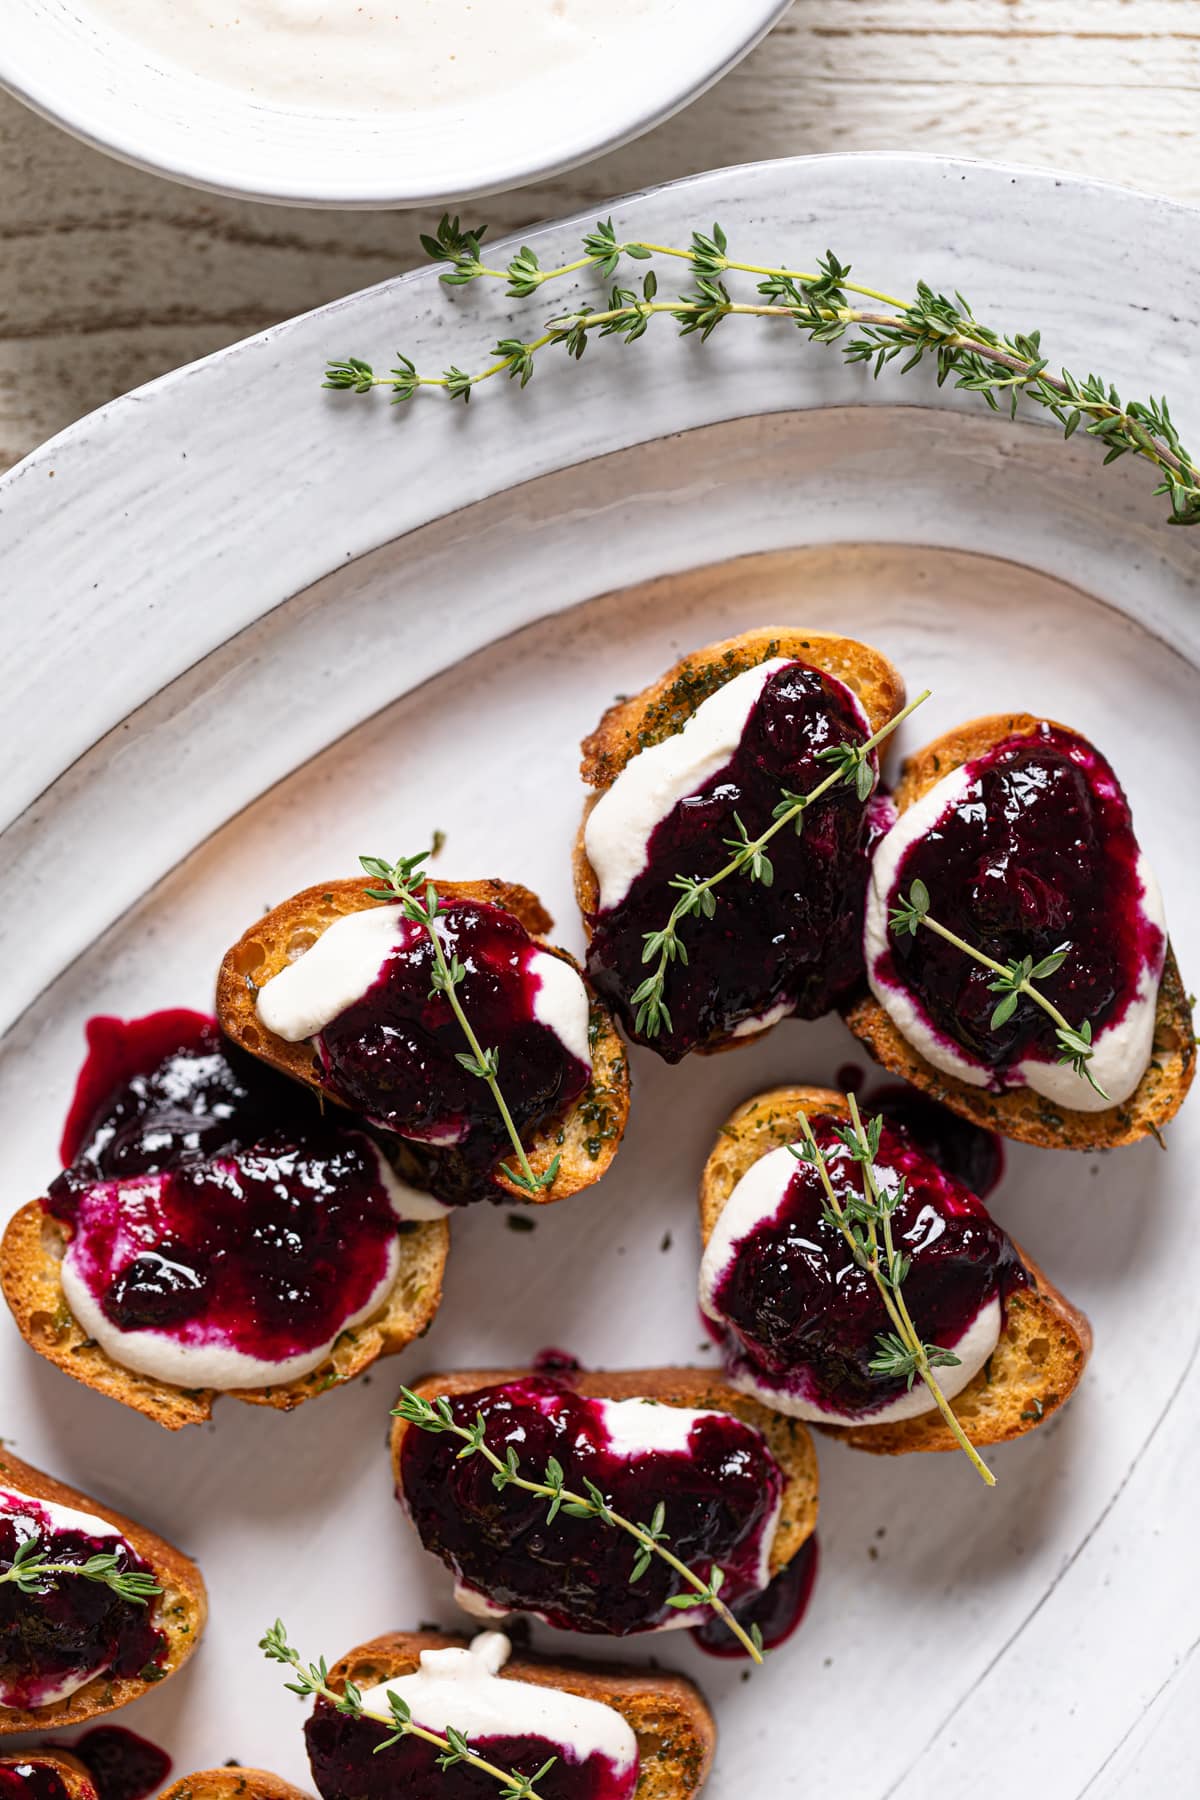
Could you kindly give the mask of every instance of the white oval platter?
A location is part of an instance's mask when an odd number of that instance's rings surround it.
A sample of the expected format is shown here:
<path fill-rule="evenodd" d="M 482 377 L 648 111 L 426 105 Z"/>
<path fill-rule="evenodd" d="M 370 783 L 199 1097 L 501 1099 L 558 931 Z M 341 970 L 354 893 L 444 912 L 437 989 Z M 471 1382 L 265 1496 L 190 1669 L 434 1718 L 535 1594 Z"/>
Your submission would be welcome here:
<path fill-rule="evenodd" d="M 444 874 L 504 873 L 538 888 L 577 949 L 567 856 L 579 806 L 575 745 L 614 693 L 638 687 L 686 648 L 774 619 L 840 629 L 878 643 L 935 696 L 905 734 L 909 748 L 967 715 L 1012 706 L 1047 710 L 1097 738 L 1123 778 L 1161 881 L 1185 978 L 1200 965 L 1193 760 L 1200 703 L 1200 535 L 1170 530 L 1131 460 L 1101 474 L 1095 445 L 996 417 L 918 377 L 871 382 L 785 330 L 726 324 L 715 341 L 594 347 L 579 366 L 548 362 L 528 391 L 482 389 L 468 410 L 429 398 L 405 409 L 320 391 L 327 355 L 469 364 L 531 310 L 420 274 L 388 283 L 185 369 L 83 420 L 0 481 L 5 610 L 0 1117 L 9 1208 L 44 1188 L 89 1014 L 208 1004 L 219 953 L 261 909 L 304 883 L 353 870 L 358 852 L 400 853 L 445 829 Z M 874 1459 L 822 1445 L 822 1575 L 803 1631 L 750 1679 L 675 1635 L 654 1652 L 699 1678 L 718 1710 L 722 1740 L 710 1794 L 930 1800 L 1031 1794 L 1094 1800 L 1190 1791 L 1198 1740 L 1199 1239 L 1191 1224 L 1200 1112 L 1185 1110 L 1163 1154 L 1152 1144 L 1100 1159 L 1014 1149 L 995 1211 L 1094 1319 L 1097 1352 L 1078 1397 L 1052 1426 L 994 1454 L 1000 1486 L 986 1494 L 961 1458 Z M 307 1653 L 334 1655 L 380 1630 L 454 1617 L 446 1575 L 418 1550 L 391 1497 L 382 1437 L 397 1384 L 428 1367 L 518 1362 L 555 1343 L 597 1366 L 712 1359 L 696 1320 L 694 1184 L 714 1129 L 734 1101 L 775 1080 L 826 1080 L 860 1056 L 840 1024 L 785 1026 L 748 1051 L 673 1070 L 635 1053 L 634 1121 L 611 1178 L 517 1234 L 489 1209 L 457 1221 L 445 1305 L 426 1343 L 288 1418 L 223 1402 L 211 1427 L 172 1438 L 51 1370 L 0 1320 L 0 1430 L 21 1454 L 144 1518 L 198 1555 L 212 1588 L 210 1636 L 188 1672 L 120 1717 L 170 1748 L 180 1772 L 237 1757 L 305 1782 L 299 1709 L 254 1644 L 278 1612 Z M 836 249 L 863 277 L 902 291 L 922 275 L 1008 328 L 1042 326 L 1051 356 L 1173 399 L 1185 439 L 1200 423 L 1189 358 L 1200 311 L 1200 216 L 1161 201 L 1029 172 L 915 158 L 822 158 L 728 170 L 615 204 L 621 231 L 674 243 L 717 218 L 751 262 Z M 544 262 L 567 259 L 589 219 L 530 234 Z"/>

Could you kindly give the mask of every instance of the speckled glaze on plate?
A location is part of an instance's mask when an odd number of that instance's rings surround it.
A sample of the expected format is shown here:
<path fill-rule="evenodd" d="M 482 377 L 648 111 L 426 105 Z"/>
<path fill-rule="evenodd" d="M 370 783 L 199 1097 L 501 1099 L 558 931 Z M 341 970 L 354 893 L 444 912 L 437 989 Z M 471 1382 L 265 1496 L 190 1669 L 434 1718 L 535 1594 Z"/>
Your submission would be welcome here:
<path fill-rule="evenodd" d="M 1200 693 L 1200 534 L 1167 529 L 1146 473 L 1127 460 L 1102 474 L 1094 444 L 1000 418 L 918 376 L 872 383 L 784 330 L 727 326 L 707 348 L 669 336 L 547 364 L 524 396 L 496 384 L 465 409 L 430 401 L 402 411 L 320 391 L 327 354 L 467 363 L 530 312 L 496 294 L 449 293 L 427 272 L 373 289 L 183 370 L 79 423 L 0 481 L 0 546 L 8 612 L 2 812 L 0 1121 L 12 1207 L 47 1181 L 88 1013 L 208 1005 L 218 956 L 264 906 L 371 853 L 398 855 L 445 829 L 447 878 L 493 871 L 535 886 L 559 920 L 554 940 L 579 950 L 568 854 L 580 807 L 576 743 L 616 692 L 635 690 L 688 648 L 773 619 L 862 635 L 935 696 L 903 733 L 910 749 L 965 717 L 1010 706 L 1049 712 L 1095 738 L 1120 774 L 1162 884 L 1184 978 L 1200 969 L 1192 766 Z M 1195 1764 L 1200 1573 L 1193 1555 L 1200 1245 L 1192 1226 L 1200 1118 L 1192 1102 L 1167 1139 L 1099 1159 L 1014 1148 L 990 1207 L 1093 1319 L 1097 1352 L 1078 1396 L 1051 1427 L 994 1453 L 1000 1486 L 987 1495 L 961 1458 L 868 1459 L 822 1445 L 822 1572 L 804 1628 L 751 1682 L 675 1637 L 657 1653 L 701 1680 L 721 1718 L 713 1800 L 837 1793 L 840 1800 L 1000 1800 L 1020 1788 L 1102 1800 L 1187 1791 Z M 201 1560 L 213 1594 L 207 1651 L 129 1719 L 193 1768 L 237 1757 L 306 1784 L 298 1708 L 253 1644 L 279 1611 L 306 1653 L 335 1655 L 381 1630 L 454 1616 L 448 1581 L 397 1516 L 381 1439 L 396 1386 L 433 1366 L 511 1366 L 556 1343 L 594 1365 L 709 1361 L 696 1316 L 695 1182 L 717 1125 L 749 1092 L 783 1081 L 825 1081 L 862 1054 L 838 1022 L 785 1026 L 748 1050 L 675 1069 L 635 1053 L 633 1119 L 624 1149 L 602 1187 L 515 1234 L 493 1212 L 457 1222 L 444 1305 L 427 1343 L 290 1418 L 248 1409 L 172 1440 L 42 1364 L 0 1317 L 1 1427 L 20 1453 L 169 1531 Z M 1190 353 L 1200 310 L 1200 216 L 1166 202 L 1029 172 L 915 158 L 858 157 L 732 169 L 612 206 L 627 230 L 672 243 L 718 218 L 748 260 L 836 251 L 900 291 L 922 274 L 1007 327 L 1041 325 L 1050 355 L 1173 400 L 1185 440 L 1200 427 Z M 590 218 L 530 235 L 544 261 L 566 257 Z"/>

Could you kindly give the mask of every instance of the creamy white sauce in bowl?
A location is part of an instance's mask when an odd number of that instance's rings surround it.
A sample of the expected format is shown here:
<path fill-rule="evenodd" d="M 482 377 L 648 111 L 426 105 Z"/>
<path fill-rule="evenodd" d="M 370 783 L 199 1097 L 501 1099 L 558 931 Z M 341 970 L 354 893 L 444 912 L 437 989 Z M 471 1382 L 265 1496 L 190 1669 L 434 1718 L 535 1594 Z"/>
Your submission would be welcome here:
<path fill-rule="evenodd" d="M 0 38 L 0 83 L 76 134 L 124 159 L 199 186 L 307 206 L 429 206 L 522 184 L 626 141 L 667 116 L 741 58 L 789 6 L 782 0 L 611 0 L 602 8 L 575 0 L 230 0 L 5 0 Z"/>

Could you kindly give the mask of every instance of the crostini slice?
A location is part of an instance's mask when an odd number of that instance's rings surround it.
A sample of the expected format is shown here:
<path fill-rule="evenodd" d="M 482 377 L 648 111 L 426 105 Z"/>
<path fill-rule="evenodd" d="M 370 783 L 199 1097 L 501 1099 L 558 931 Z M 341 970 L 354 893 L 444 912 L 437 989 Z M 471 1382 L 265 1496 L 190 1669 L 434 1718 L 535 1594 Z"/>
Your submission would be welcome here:
<path fill-rule="evenodd" d="M 123 1537 L 152 1572 L 162 1591 L 148 1600 L 149 1620 L 166 1641 L 157 1666 L 135 1674 L 115 1676 L 102 1671 L 64 1698 L 40 1707 L 0 1707 L 0 1735 L 75 1725 L 128 1704 L 179 1670 L 192 1654 L 202 1634 L 207 1618 L 207 1593 L 199 1569 L 191 1559 L 144 1526 L 29 1465 L 0 1443 L 0 1487 L 52 1507 L 62 1507 L 100 1519 Z"/>
<path fill-rule="evenodd" d="M 637 1738 L 640 1763 L 636 1800 L 686 1800 L 702 1791 L 712 1763 L 717 1732 L 712 1712 L 692 1681 L 660 1668 L 640 1669 L 621 1664 L 590 1664 L 578 1659 L 550 1659 L 521 1652 L 513 1656 L 500 1671 L 501 1678 L 555 1688 L 610 1707 L 624 1718 Z M 339 1693 L 349 1681 L 363 1691 L 416 1671 L 422 1652 L 468 1646 L 468 1638 L 423 1631 L 385 1634 L 349 1652 L 332 1667 L 328 1684 Z"/>
<path fill-rule="evenodd" d="M 616 1401 L 639 1400 L 690 1410 L 726 1413 L 750 1426 L 761 1435 L 783 1478 L 782 1499 L 767 1557 L 768 1574 L 771 1579 L 790 1563 L 815 1530 L 818 1508 L 818 1469 L 813 1441 L 804 1423 L 767 1409 L 756 1400 L 734 1390 L 716 1374 L 690 1367 L 665 1367 L 656 1369 L 572 1372 L 561 1380 L 582 1397 Z M 421 1400 L 434 1401 L 523 1381 L 534 1372 L 526 1369 L 456 1371 L 426 1375 L 411 1389 Z M 406 1432 L 420 1429 L 396 1417 L 391 1434 L 392 1470 L 398 1496 L 405 1501 L 402 1458 Z M 448 1460 L 456 1453 L 451 1440 L 435 1439 L 446 1444 Z M 664 1501 L 670 1530 L 670 1495 L 658 1495 Z M 703 1617 L 698 1613 L 693 1622 L 700 1625 Z"/>
<path fill-rule="evenodd" d="M 288 1383 L 249 1389 L 183 1388 L 122 1366 L 89 1337 L 71 1313 L 62 1289 L 61 1266 L 68 1240 L 67 1228 L 33 1201 L 17 1210 L 0 1241 L 0 1288 L 23 1337 L 32 1349 L 79 1382 L 136 1411 L 170 1431 L 207 1422 L 221 1393 L 240 1401 L 287 1412 L 359 1375 L 381 1357 L 396 1354 L 427 1331 L 439 1307 L 449 1242 L 449 1226 L 442 1220 L 415 1225 L 401 1241 L 401 1269 L 383 1307 L 376 1315 L 339 1338 L 328 1358 L 312 1372 Z"/>
<path fill-rule="evenodd" d="M 1008 1297 L 1000 1340 L 984 1368 L 952 1401 L 953 1411 L 977 1449 L 1024 1435 L 1059 1409 L 1076 1389 L 1092 1349 L 1092 1331 L 1086 1316 L 1066 1299 L 1018 1244 L 1016 1249 L 1030 1282 Z M 706 1245 L 737 1183 L 759 1159 L 781 1146 L 801 1142 L 799 1115 L 851 1117 L 843 1093 L 809 1086 L 782 1086 L 753 1097 L 739 1106 L 722 1127 L 704 1171 L 700 1191 L 701 1238 Z M 936 1409 L 911 1418 L 872 1425 L 818 1424 L 818 1429 L 858 1449 L 879 1454 L 953 1451 L 961 1447 Z"/>
<path fill-rule="evenodd" d="M 1043 1147 L 1095 1151 L 1123 1146 L 1160 1133 L 1183 1104 L 1195 1073 L 1196 1043 L 1190 1003 L 1173 951 L 1168 941 L 1155 1011 L 1151 1059 L 1134 1092 L 1121 1104 L 1084 1112 L 1062 1105 L 1026 1086 L 994 1093 L 934 1067 L 903 1034 L 885 1007 L 869 990 L 844 1009 L 845 1021 L 876 1061 L 961 1116 L 1008 1137 Z M 1031 735 L 1044 724 L 1060 731 L 1068 729 L 1030 714 L 1014 713 L 977 718 L 948 732 L 905 760 L 893 797 L 900 816 L 947 776 L 1009 739 Z"/>
<path fill-rule="evenodd" d="M 311 1796 L 274 1773 L 255 1767 L 234 1765 L 197 1771 L 177 1779 L 159 1795 L 159 1800 L 311 1800 Z"/>
<path fill-rule="evenodd" d="M 100 1800 L 92 1776 L 82 1761 L 67 1750 L 38 1747 L 23 1754 L 0 1755 L 0 1797 L 4 1800 L 21 1800 L 27 1793 L 31 1800 Z"/>
<path fill-rule="evenodd" d="M 289 1042 L 264 1026 L 257 1009 L 258 991 L 311 947 L 326 929 L 342 916 L 384 904 L 369 894 L 370 878 L 339 881 L 306 889 L 268 912 L 225 954 L 218 978 L 217 1001 L 220 1024 L 233 1041 L 254 1055 L 336 1102 L 323 1082 L 319 1058 L 311 1040 Z M 629 1077 L 624 1047 L 607 1009 L 589 989 L 589 1031 L 592 1071 L 588 1084 L 562 1115 L 545 1121 L 529 1135 L 525 1147 L 534 1176 L 543 1177 L 558 1157 L 556 1179 L 533 1197 L 536 1203 L 556 1202 L 594 1184 L 606 1172 L 619 1147 L 629 1110 Z M 435 882 L 442 905 L 465 901 L 496 907 L 513 915 L 540 947 L 577 969 L 572 957 L 543 941 L 553 922 L 535 895 L 524 887 L 500 881 L 456 882 Z M 519 1198 L 528 1198 L 498 1168 L 513 1155 L 506 1144 L 491 1175 L 496 1188 Z M 420 1182 L 418 1147 L 398 1141 L 413 1154 L 412 1180 Z"/>
<path fill-rule="evenodd" d="M 77 1105 L 62 1149 L 68 1165 L 41 1201 L 29 1202 L 11 1218 L 0 1244 L 0 1287 L 22 1334 L 38 1353 L 80 1381 L 173 1430 L 209 1419 L 217 1392 L 285 1411 L 354 1377 L 380 1356 L 397 1352 L 427 1329 L 438 1308 L 450 1233 L 445 1219 L 405 1220 L 400 1232 L 389 1234 L 390 1193 L 377 1188 L 387 1173 L 381 1146 L 370 1147 L 353 1120 L 344 1132 L 333 1132 L 304 1092 L 251 1062 L 242 1069 L 211 1018 L 179 1010 L 135 1020 L 95 1019 L 88 1027 L 89 1055 L 80 1079 L 82 1113 Z M 362 1304 L 340 1316 L 347 1327 L 334 1337 L 338 1317 L 328 1279 L 310 1279 L 311 1299 L 323 1312 L 324 1328 L 307 1342 L 305 1362 L 280 1381 L 238 1385 L 249 1359 L 208 1377 L 215 1385 L 179 1380 L 172 1365 L 144 1355 L 147 1331 L 125 1332 L 133 1320 L 126 1295 L 122 1326 L 103 1309 L 109 1273 L 95 1287 L 89 1257 L 120 1241 L 120 1260 L 148 1243 L 147 1231 L 181 1229 L 172 1263 L 182 1266 L 184 1240 L 196 1239 L 206 1289 L 219 1304 L 226 1284 L 250 1274 L 271 1296 L 261 1327 L 299 1318 L 290 1296 L 299 1273 L 293 1244 L 273 1244 L 270 1265 L 254 1247 L 255 1219 L 275 1213 L 278 1180 L 294 1188 L 298 1211 L 284 1204 L 293 1228 L 302 1221 L 323 1232 L 317 1177 L 327 1168 L 330 1193 L 354 1202 L 371 1235 L 367 1266 L 379 1273 L 373 1289 L 363 1278 L 354 1289 Z M 215 1190 L 231 1196 L 230 1179 L 247 1168 L 244 1217 L 229 1205 L 218 1208 L 218 1223 L 206 1227 L 202 1205 Z M 90 1332 L 72 1312 L 65 1271 L 73 1238 L 85 1229 L 74 1304 L 89 1317 Z M 235 1153 L 244 1161 L 210 1177 L 208 1171 Z M 353 1246 L 353 1223 L 327 1241 Z M 98 1239 L 87 1235 L 95 1195 Z M 215 1255 L 205 1233 L 224 1231 Z M 108 1229 L 112 1208 L 123 1227 L 116 1235 Z M 259 1313 L 252 1307 L 246 1324 L 252 1338 Z M 191 1331 L 191 1316 L 180 1313 L 180 1331 Z M 289 1146 L 301 1146 L 293 1170 Z M 381 1286 L 394 1263 L 391 1287 Z"/>
<path fill-rule="evenodd" d="M 632 698 L 620 700 L 607 710 L 598 726 L 582 743 L 581 774 L 593 792 L 586 801 L 574 851 L 575 892 L 590 942 L 601 906 L 601 885 L 586 848 L 588 821 L 601 798 L 638 754 L 681 732 L 702 705 L 737 677 L 776 659 L 796 660 L 833 678 L 852 692 L 873 735 L 905 708 L 903 677 L 886 656 L 869 646 L 837 634 L 805 631 L 786 626 L 759 628 L 699 650 L 680 660 L 659 680 Z M 703 1054 L 751 1044 L 779 1021 L 777 1017 L 756 1027 L 749 1019 L 697 1046 Z M 728 857 L 724 836 L 737 828 L 732 821 L 713 834 L 713 868 Z M 688 955 L 699 964 L 704 954 L 703 929 L 697 925 L 688 936 Z M 695 876 L 706 871 L 689 867 L 676 872 Z M 717 906 L 730 904 L 728 891 Z M 665 998 L 670 1002 L 670 978 Z"/>

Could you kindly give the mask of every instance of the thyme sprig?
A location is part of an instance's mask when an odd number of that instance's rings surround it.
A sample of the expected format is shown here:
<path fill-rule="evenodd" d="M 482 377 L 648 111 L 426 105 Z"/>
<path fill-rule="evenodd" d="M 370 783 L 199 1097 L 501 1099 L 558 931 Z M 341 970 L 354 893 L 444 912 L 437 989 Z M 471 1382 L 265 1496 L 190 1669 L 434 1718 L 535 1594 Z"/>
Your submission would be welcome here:
<path fill-rule="evenodd" d="M 445 1396 L 429 1401 L 404 1387 L 393 1414 L 406 1424 L 432 1434 L 449 1434 L 461 1440 L 457 1461 L 480 1455 L 492 1468 L 492 1483 L 500 1493 L 511 1486 L 548 1501 L 547 1525 L 562 1511 L 574 1518 L 593 1518 L 632 1537 L 640 1547 L 630 1575 L 630 1585 L 640 1580 L 656 1556 L 685 1581 L 690 1592 L 669 1597 L 665 1604 L 673 1610 L 688 1611 L 707 1605 L 718 1615 L 756 1663 L 763 1663 L 762 1636 L 757 1624 L 746 1631 L 720 1596 L 724 1581 L 723 1571 L 713 1566 L 706 1582 L 668 1548 L 669 1537 L 665 1529 L 666 1508 L 662 1500 L 656 1504 L 649 1523 L 635 1523 L 614 1510 L 596 1484 L 584 1477 L 582 1493 L 565 1486 L 565 1472 L 555 1457 L 549 1457 L 541 1480 L 523 1476 L 517 1450 L 510 1444 L 504 1460 L 485 1442 L 486 1422 L 480 1412 L 470 1427 L 458 1423 Z"/>
<path fill-rule="evenodd" d="M 447 263 L 442 282 L 457 287 L 479 280 L 504 281 L 509 297 L 530 298 L 549 282 L 590 272 L 611 279 L 623 262 L 668 258 L 689 264 L 693 288 L 660 301 L 656 271 L 648 270 L 639 289 L 613 284 L 604 303 L 584 305 L 551 318 L 542 333 L 529 339 L 502 338 L 487 365 L 472 374 L 453 366 L 439 375 L 420 374 L 411 359 L 400 355 L 392 371 L 379 375 L 360 357 L 332 360 L 326 367 L 324 386 L 362 394 L 384 386 L 396 402 L 411 400 L 420 388 L 440 389 L 467 402 L 478 385 L 503 374 L 527 386 L 540 352 L 560 344 L 577 360 L 593 335 L 635 343 L 659 314 L 674 320 L 682 336 L 697 333 L 705 341 L 727 317 L 751 316 L 788 322 L 812 342 L 836 346 L 846 363 L 867 365 L 875 378 L 900 357 L 902 374 L 931 358 L 939 386 L 951 378 L 956 388 L 979 394 L 993 412 L 1005 405 L 1014 419 L 1022 397 L 1051 416 L 1069 439 L 1080 426 L 1104 446 L 1106 465 L 1130 453 L 1149 462 L 1161 476 L 1154 493 L 1168 497 L 1172 525 L 1200 523 L 1200 466 L 1182 443 L 1165 397 L 1125 403 L 1114 386 L 1093 373 L 1079 379 L 1064 367 L 1053 373 L 1038 331 L 1005 335 L 976 318 L 967 300 L 957 291 L 951 299 L 920 280 L 910 301 L 851 279 L 851 267 L 829 250 L 810 271 L 745 262 L 729 256 L 727 236 L 718 224 L 708 233 L 697 231 L 686 248 L 618 238 L 610 218 L 584 237 L 581 257 L 543 270 L 533 249 L 524 245 L 503 269 L 482 261 L 483 226 L 468 230 L 447 215 L 421 245 L 435 261 Z M 725 282 L 727 274 L 757 275 L 757 302 L 736 301 Z M 876 304 L 852 305 L 850 296 Z"/>
<path fill-rule="evenodd" d="M 316 1664 L 305 1664 L 296 1650 L 290 1645 L 284 1623 L 278 1619 L 258 1643 L 267 1658 L 293 1668 L 298 1679 L 284 1684 L 288 1690 L 304 1697 L 323 1698 L 340 1713 L 351 1718 L 368 1718 L 394 1727 L 393 1734 L 374 1747 L 376 1755 L 407 1737 L 415 1737 L 438 1749 L 437 1766 L 446 1769 L 463 1762 L 491 1777 L 500 1784 L 498 1800 L 541 1800 L 536 1787 L 559 1759 L 551 1757 L 531 1778 L 502 1768 L 476 1753 L 461 1732 L 448 1726 L 443 1736 L 414 1722 L 408 1704 L 396 1693 L 387 1691 L 388 1715 L 365 1708 L 360 1688 L 349 1680 L 340 1694 L 329 1686 L 327 1659 L 322 1657 Z"/>
<path fill-rule="evenodd" d="M 667 975 L 673 962 L 686 966 L 690 957 L 678 929 L 685 919 L 697 913 L 703 919 L 713 919 L 717 905 L 716 887 L 730 876 L 745 872 L 751 880 L 771 887 L 775 870 L 765 846 L 790 825 L 798 836 L 803 834 L 805 811 L 839 784 L 853 787 L 860 802 L 866 802 L 875 783 L 870 754 L 931 695 L 927 689 L 860 745 L 839 744 L 817 752 L 816 760 L 830 764 L 830 772 L 805 795 L 783 789 L 769 827 L 752 839 L 738 813 L 733 814 L 738 836 L 723 841 L 734 854 L 713 874 L 702 879 L 678 874 L 667 884 L 680 895 L 663 927 L 644 934 L 643 963 L 657 962 L 655 967 L 629 997 L 636 1010 L 635 1032 L 651 1037 L 672 1029 L 671 1015 L 664 998 Z"/>
<path fill-rule="evenodd" d="M 541 1176 L 533 1170 L 498 1081 L 499 1048 L 483 1048 L 465 1012 L 458 993 L 467 972 L 455 953 L 448 961 L 436 923 L 444 911 L 434 884 L 421 871 L 430 851 L 390 863 L 376 857 L 359 857 L 364 873 L 386 883 L 386 887 L 366 889 L 370 898 L 400 904 L 406 917 L 423 928 L 433 949 L 434 967 L 430 997 L 444 993 L 470 1049 L 455 1056 L 460 1066 L 487 1084 L 514 1149 L 518 1168 L 501 1163 L 500 1170 L 516 1188 L 532 1197 L 552 1186 L 562 1161 L 557 1153 Z"/>
<path fill-rule="evenodd" d="M 996 1478 L 979 1455 L 956 1416 L 932 1370 L 959 1364 L 961 1359 L 949 1350 L 925 1343 L 911 1317 L 902 1291 L 912 1260 L 895 1247 L 892 1218 L 906 1195 L 906 1180 L 901 1176 L 895 1184 L 880 1184 L 875 1164 L 883 1121 L 878 1115 L 864 1128 L 855 1095 L 847 1095 L 851 1124 L 833 1126 L 835 1135 L 861 1171 L 862 1191 L 839 1198 L 827 1162 L 804 1111 L 799 1114 L 803 1144 L 788 1146 L 796 1159 L 816 1169 L 824 1191 L 824 1215 L 840 1232 L 856 1264 L 871 1276 L 894 1329 L 878 1335 L 878 1350 L 868 1366 L 871 1372 L 888 1378 L 906 1377 L 909 1390 L 919 1376 L 960 1446 L 987 1485 L 994 1486 Z"/>
<path fill-rule="evenodd" d="M 103 1552 L 94 1554 L 81 1563 L 55 1561 L 42 1557 L 43 1541 L 41 1533 L 35 1533 L 18 1544 L 8 1569 L 0 1573 L 0 1584 L 13 1582 L 22 1594 L 33 1596 L 48 1593 L 64 1577 L 78 1577 L 107 1586 L 118 1597 L 133 1604 L 142 1605 L 163 1591 L 153 1574 L 124 1566 L 121 1553 Z"/>
<path fill-rule="evenodd" d="M 1002 996 L 993 1010 L 989 1023 L 990 1030 L 998 1030 L 1013 1016 L 1022 994 L 1033 1001 L 1054 1022 L 1059 1064 L 1070 1067 L 1104 1099 L 1110 1098 L 1096 1079 L 1090 1065 L 1094 1054 L 1092 1022 L 1086 1019 L 1079 1027 L 1072 1026 L 1059 1009 L 1033 984 L 1058 972 L 1070 953 L 1071 945 L 1066 943 L 1036 963 L 1028 956 L 1002 964 L 965 940 L 930 914 L 931 899 L 926 884 L 919 879 L 912 881 L 908 897 L 890 910 L 889 923 L 894 934 L 915 936 L 924 927 L 991 972 L 995 978 L 987 984 L 990 991 Z"/>

